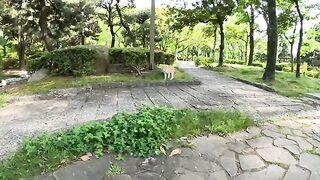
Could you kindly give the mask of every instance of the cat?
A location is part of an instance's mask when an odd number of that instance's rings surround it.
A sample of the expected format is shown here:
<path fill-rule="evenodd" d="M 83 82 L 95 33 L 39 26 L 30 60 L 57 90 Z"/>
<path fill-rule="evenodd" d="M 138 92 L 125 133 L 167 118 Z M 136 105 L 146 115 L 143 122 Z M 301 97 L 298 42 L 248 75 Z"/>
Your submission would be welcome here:
<path fill-rule="evenodd" d="M 168 80 L 167 79 L 173 80 L 174 78 L 175 68 L 172 66 L 168 65 L 164 65 L 162 68 L 162 72 L 164 73 L 164 80 Z"/>

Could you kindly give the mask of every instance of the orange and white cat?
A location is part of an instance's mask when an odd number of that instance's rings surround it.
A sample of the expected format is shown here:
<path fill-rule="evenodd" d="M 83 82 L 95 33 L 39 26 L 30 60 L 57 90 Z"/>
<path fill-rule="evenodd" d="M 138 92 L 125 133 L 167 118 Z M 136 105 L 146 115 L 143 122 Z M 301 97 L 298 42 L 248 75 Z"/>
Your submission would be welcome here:
<path fill-rule="evenodd" d="M 164 74 L 164 80 L 170 79 L 171 80 L 175 79 L 174 78 L 175 68 L 172 66 L 168 65 L 164 65 L 162 68 L 162 70 Z"/>

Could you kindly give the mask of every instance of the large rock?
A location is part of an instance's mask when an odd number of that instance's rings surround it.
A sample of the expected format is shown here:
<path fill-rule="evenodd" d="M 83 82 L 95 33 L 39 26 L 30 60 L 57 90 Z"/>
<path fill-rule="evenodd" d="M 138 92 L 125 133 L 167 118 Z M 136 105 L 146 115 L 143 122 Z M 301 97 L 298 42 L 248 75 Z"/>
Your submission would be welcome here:
<path fill-rule="evenodd" d="M 39 81 L 47 77 L 49 73 L 50 72 L 46 69 L 41 69 L 37 71 L 32 74 L 29 79 L 28 82 L 32 82 Z"/>
<path fill-rule="evenodd" d="M 268 148 L 257 149 L 256 151 L 265 161 L 273 163 L 279 163 L 287 165 L 296 164 L 297 164 L 297 162 L 293 156 L 286 150 L 282 148 L 274 147 L 266 147 Z"/>
<path fill-rule="evenodd" d="M 270 166 L 260 171 L 254 172 L 246 172 L 236 177 L 235 180 L 280 180 L 285 172 L 286 171 L 282 168 L 278 166 L 274 165 L 268 165 Z"/>

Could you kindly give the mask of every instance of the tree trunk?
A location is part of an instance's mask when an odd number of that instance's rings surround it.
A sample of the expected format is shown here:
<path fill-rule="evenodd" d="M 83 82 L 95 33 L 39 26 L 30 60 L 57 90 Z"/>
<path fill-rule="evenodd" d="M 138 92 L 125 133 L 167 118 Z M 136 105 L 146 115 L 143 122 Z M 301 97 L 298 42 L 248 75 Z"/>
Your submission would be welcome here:
<path fill-rule="evenodd" d="M 268 3 L 268 16 L 269 20 L 267 32 L 268 36 L 267 51 L 268 51 L 267 58 L 267 63 L 265 71 L 263 75 L 263 80 L 270 81 L 274 81 L 275 79 L 276 60 L 277 58 L 277 44 L 278 40 L 277 31 L 277 24 L 276 5 L 276 0 L 269 0 Z"/>
<path fill-rule="evenodd" d="M 296 70 L 296 77 L 299 78 L 300 76 L 300 71 L 301 59 L 300 54 L 301 56 L 301 48 L 303 40 L 303 22 L 304 18 L 302 14 L 300 9 L 298 0 L 295 0 L 295 3 L 298 14 L 299 14 L 300 24 L 299 40 L 298 45 L 297 55 L 296 59 L 297 63 Z"/>
<path fill-rule="evenodd" d="M 249 39 L 249 35 L 247 35 L 245 43 L 245 64 L 249 63 L 248 62 L 248 45 Z"/>
<path fill-rule="evenodd" d="M 294 72 L 294 57 L 293 53 L 294 41 L 292 44 L 290 41 L 290 60 L 291 68 L 291 72 Z"/>
<path fill-rule="evenodd" d="M 84 45 L 85 43 L 85 38 L 82 32 L 81 31 L 80 37 L 80 41 L 81 45 Z"/>
<path fill-rule="evenodd" d="M 249 37 L 250 48 L 248 65 L 251 66 L 253 62 L 254 54 L 254 32 L 255 18 L 254 9 L 252 4 L 250 7 L 250 32 Z"/>
<path fill-rule="evenodd" d="M 25 57 L 25 52 L 26 48 L 25 39 L 22 37 L 21 36 L 17 46 L 17 49 L 19 61 L 19 69 L 25 69 L 26 64 Z"/>
<path fill-rule="evenodd" d="M 225 37 L 224 30 L 224 19 L 218 16 L 218 18 L 217 16 L 220 30 L 220 44 L 219 57 L 219 61 L 218 65 L 219 67 L 223 66 L 224 50 Z"/>
<path fill-rule="evenodd" d="M 109 3 L 107 8 L 108 14 L 108 23 L 109 29 L 111 36 L 111 48 L 115 47 L 116 39 L 116 32 L 114 30 L 113 18 L 112 11 L 112 2 L 110 4 Z"/>
<path fill-rule="evenodd" d="M 51 43 L 51 40 L 49 36 L 49 32 L 47 22 L 48 11 L 46 5 L 45 0 L 39 0 L 40 4 L 40 9 L 39 22 L 41 38 L 44 44 L 44 45 L 48 51 L 52 51 L 54 49 Z"/>
<path fill-rule="evenodd" d="M 217 40 L 217 27 L 215 27 L 214 30 L 214 40 L 213 44 L 212 57 L 213 57 L 212 62 L 215 62 L 215 55 Z"/>

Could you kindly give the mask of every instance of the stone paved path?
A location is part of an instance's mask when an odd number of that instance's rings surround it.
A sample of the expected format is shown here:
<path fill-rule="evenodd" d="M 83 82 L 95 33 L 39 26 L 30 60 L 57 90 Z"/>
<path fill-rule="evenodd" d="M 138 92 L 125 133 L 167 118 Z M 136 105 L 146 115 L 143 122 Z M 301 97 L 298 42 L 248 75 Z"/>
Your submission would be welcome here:
<path fill-rule="evenodd" d="M 77 162 L 50 175 L 36 178 L 39 180 L 96 180 L 104 179 L 117 180 L 232 180 L 320 180 L 320 111 L 314 111 L 311 113 L 302 113 L 298 116 L 294 117 L 287 117 L 277 121 L 271 122 L 265 122 L 261 125 L 257 127 L 251 127 L 244 131 L 225 137 L 221 137 L 214 135 L 206 137 L 198 137 L 193 140 L 193 149 L 183 148 L 181 155 L 173 157 L 159 157 L 144 163 L 145 159 L 138 158 L 126 157 L 124 161 L 119 161 L 115 160 L 115 156 L 106 156 L 100 159 L 94 159 L 87 162 Z M 106 177 L 105 175 L 112 163 L 124 169 L 124 174 L 120 176 Z"/>
<path fill-rule="evenodd" d="M 310 109 L 310 106 L 301 103 L 257 88 L 234 80 L 223 76 L 217 73 L 198 68 L 189 62 L 179 62 L 180 68 L 204 83 L 199 86 L 158 87 L 133 88 L 127 89 L 96 90 L 86 93 L 74 95 L 66 98 L 59 98 L 50 100 L 36 101 L 25 101 L 13 103 L 0 110 L 0 151 L 0 158 L 10 151 L 16 148 L 21 141 L 23 137 L 45 131 L 52 131 L 64 128 L 68 128 L 78 124 L 93 120 L 104 119 L 110 117 L 120 111 L 132 111 L 143 104 L 152 105 L 166 105 L 178 108 L 195 108 L 200 109 L 217 108 L 233 110 L 235 109 L 246 113 L 250 116 L 257 120 L 264 120 L 291 112 L 298 112 L 305 109 Z"/>

